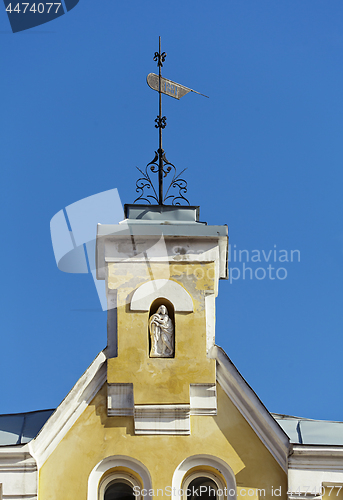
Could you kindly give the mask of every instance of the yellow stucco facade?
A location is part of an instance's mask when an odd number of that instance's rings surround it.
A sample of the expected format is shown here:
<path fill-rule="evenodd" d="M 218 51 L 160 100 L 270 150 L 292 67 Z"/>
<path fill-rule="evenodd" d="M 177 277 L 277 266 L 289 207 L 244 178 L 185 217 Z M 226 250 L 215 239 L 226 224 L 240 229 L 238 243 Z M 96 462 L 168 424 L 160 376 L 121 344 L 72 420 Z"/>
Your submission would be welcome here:
<path fill-rule="evenodd" d="M 133 429 L 133 417 L 107 417 L 106 406 L 106 388 L 103 387 L 89 406 L 53 452 L 41 469 L 39 476 L 39 498 L 43 500 L 86 500 L 89 475 L 95 466 L 105 457 L 115 455 L 123 455 L 135 458 L 144 464 L 151 474 L 152 486 L 156 491 L 171 485 L 174 472 L 178 465 L 189 456 L 200 454 L 212 455 L 225 461 L 231 468 L 236 476 L 237 488 L 237 497 L 273 499 L 272 490 L 281 487 L 281 499 L 287 498 L 287 476 L 220 387 L 218 387 L 218 415 L 213 417 L 191 416 L 191 434 L 187 436 L 135 436 Z M 266 495 L 246 491 L 244 495 L 240 496 L 241 489 L 249 490 L 264 489 Z"/>
<path fill-rule="evenodd" d="M 150 480 L 150 498 L 170 497 L 172 485 L 181 485 L 193 474 L 215 474 L 220 484 L 232 490 L 225 491 L 224 498 L 270 499 L 287 497 L 287 476 L 283 467 L 252 427 L 236 402 L 232 401 L 226 389 L 217 382 L 217 360 L 210 353 L 211 333 L 214 328 L 214 299 L 217 293 L 220 272 L 218 242 L 214 237 L 217 231 L 212 231 L 212 240 L 202 240 L 196 249 L 199 238 L 193 237 L 187 247 L 180 247 L 176 255 L 171 255 L 166 238 L 167 253 L 161 259 L 125 259 L 120 257 L 121 241 L 115 249 L 116 237 L 111 236 L 103 245 L 106 262 L 104 266 L 107 291 L 109 297 L 116 293 L 116 328 L 108 334 L 115 337 L 117 349 L 115 354 L 108 355 L 106 362 L 106 380 L 62 438 L 55 443 L 39 468 L 38 500 L 105 500 L 100 485 L 114 474 L 130 474 L 142 488 L 145 480 L 134 468 L 130 469 L 130 461 L 141 464 Z M 171 357 L 151 357 L 151 341 L 149 333 L 149 318 L 161 304 L 165 304 L 173 323 L 175 349 Z M 132 389 L 132 408 L 124 408 L 120 417 L 109 413 L 109 388 Z M 148 306 L 133 306 L 133 295 L 149 282 L 158 283 L 162 280 L 172 285 L 168 290 L 175 290 L 170 294 L 157 290 Z M 204 387 L 204 395 L 209 387 L 216 398 L 215 408 L 204 408 L 192 412 L 191 387 Z M 153 418 L 143 412 L 143 427 L 136 426 L 137 411 L 155 411 Z M 98 465 L 109 459 L 117 460 L 107 467 L 100 469 Z M 184 412 L 182 430 L 177 422 L 179 410 Z M 189 300 L 188 308 L 182 308 L 182 296 Z M 175 428 L 169 423 L 176 419 Z M 144 417 L 149 427 L 144 427 Z M 174 491 L 173 498 L 180 498 Z M 188 460 L 190 465 L 182 467 Z"/>
<path fill-rule="evenodd" d="M 215 383 L 215 360 L 208 358 L 206 354 L 206 336 L 205 293 L 214 292 L 214 262 L 200 265 L 153 263 L 149 266 L 136 264 L 111 264 L 108 268 L 108 287 L 118 289 L 118 356 L 108 360 L 108 383 L 133 383 L 135 403 L 140 404 L 166 404 L 189 403 L 189 384 L 194 383 Z M 155 280 L 167 277 L 187 289 L 192 298 L 194 311 L 190 313 L 175 313 L 175 356 L 171 358 L 149 358 L 149 339 L 148 324 L 149 312 L 130 311 L 130 300 L 133 292 L 141 285 L 149 280 L 149 271 L 153 274 Z"/>

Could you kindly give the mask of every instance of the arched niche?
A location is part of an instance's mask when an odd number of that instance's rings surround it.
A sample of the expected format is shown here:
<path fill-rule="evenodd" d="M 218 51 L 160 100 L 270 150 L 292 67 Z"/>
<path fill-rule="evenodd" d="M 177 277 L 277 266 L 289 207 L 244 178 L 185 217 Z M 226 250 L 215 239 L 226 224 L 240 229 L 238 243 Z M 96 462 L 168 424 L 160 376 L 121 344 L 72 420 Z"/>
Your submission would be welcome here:
<path fill-rule="evenodd" d="M 149 312 L 148 331 L 149 341 L 148 346 L 149 344 L 149 357 L 156 358 L 175 358 L 175 347 L 176 349 L 175 342 L 176 337 L 175 326 L 175 313 L 173 303 L 169 300 L 163 297 L 159 297 L 154 300 L 150 307 Z M 161 306 L 165 306 L 167 310 L 168 314 L 173 326 L 173 350 L 172 354 L 164 356 L 163 355 L 159 356 L 153 354 L 152 345 L 152 341 L 150 329 L 150 321 L 153 316 L 157 313 Z"/>
<path fill-rule="evenodd" d="M 193 301 L 188 291 L 175 281 L 163 279 L 159 279 L 157 280 L 152 280 L 142 285 L 136 289 L 132 296 L 130 307 L 131 311 L 150 311 L 151 305 L 157 300 L 168 300 L 173 306 L 175 312 L 193 312 Z"/>
<path fill-rule="evenodd" d="M 149 318 L 150 318 L 152 314 L 156 313 L 158 309 L 161 305 L 165 305 L 167 308 L 169 316 L 172 320 L 172 321 L 175 326 L 175 319 L 174 308 L 173 303 L 169 300 L 163 297 L 159 297 L 151 303 L 149 310 Z"/>

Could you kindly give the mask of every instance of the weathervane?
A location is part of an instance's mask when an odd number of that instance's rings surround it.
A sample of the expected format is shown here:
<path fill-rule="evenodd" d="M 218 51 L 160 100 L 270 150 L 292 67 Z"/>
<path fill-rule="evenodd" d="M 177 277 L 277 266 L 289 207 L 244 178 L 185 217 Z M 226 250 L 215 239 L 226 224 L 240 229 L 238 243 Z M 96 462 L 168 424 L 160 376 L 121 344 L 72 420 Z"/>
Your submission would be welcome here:
<path fill-rule="evenodd" d="M 147 82 L 150 88 L 159 92 L 159 113 L 155 121 L 155 126 L 159 131 L 159 148 L 155 152 L 155 156 L 153 160 L 147 164 L 144 172 L 137 167 L 142 176 L 136 181 L 136 192 L 139 193 L 139 197 L 133 203 L 145 201 L 150 204 L 155 201 L 161 206 L 171 201 L 171 205 L 181 205 L 182 201 L 189 205 L 189 201 L 185 197 L 187 190 L 187 182 L 181 176 L 186 168 L 177 174 L 175 166 L 167 160 L 165 153 L 162 147 L 162 131 L 166 126 L 166 117 L 162 115 L 162 94 L 178 99 L 191 92 L 203 95 L 189 88 L 162 77 L 161 70 L 167 54 L 161 51 L 161 37 L 159 37 L 159 52 L 155 52 L 153 60 L 156 61 L 159 69 L 159 74 L 150 73 L 147 77 Z M 170 184 L 164 195 L 163 193 L 163 180 L 170 172 L 174 172 Z M 155 189 L 149 173 L 158 173 L 158 194 Z M 175 188 L 179 190 L 177 194 L 170 194 L 170 188 Z M 145 188 L 153 190 L 148 194 L 144 193 Z"/>

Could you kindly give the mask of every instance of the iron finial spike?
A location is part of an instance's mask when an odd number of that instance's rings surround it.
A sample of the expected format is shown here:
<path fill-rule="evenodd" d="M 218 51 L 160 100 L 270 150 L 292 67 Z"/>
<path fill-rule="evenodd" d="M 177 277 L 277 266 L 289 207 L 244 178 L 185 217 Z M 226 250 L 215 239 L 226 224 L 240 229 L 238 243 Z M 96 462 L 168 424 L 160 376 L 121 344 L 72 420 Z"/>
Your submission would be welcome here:
<path fill-rule="evenodd" d="M 159 36 L 159 152 L 159 204 L 163 206 L 163 171 L 162 148 L 162 103 L 161 82 L 161 71 L 162 65 L 161 42 L 161 36 Z"/>
<path fill-rule="evenodd" d="M 157 124 L 158 129 L 159 127 L 159 147 L 158 151 L 159 161 L 159 170 L 158 174 L 159 182 L 159 205 L 163 205 L 163 159 L 162 136 L 162 131 L 166 124 L 166 117 L 162 116 L 162 98 L 161 77 L 162 79 L 161 69 L 166 57 L 166 53 L 161 51 L 161 36 L 159 36 L 159 50 L 157 60 L 159 71 L 159 114 Z M 156 52 L 154 58 L 156 61 Z"/>
<path fill-rule="evenodd" d="M 166 126 L 166 117 L 162 115 L 162 78 L 161 69 L 166 57 L 166 53 L 161 51 L 161 36 L 159 36 L 159 51 L 154 53 L 154 61 L 156 61 L 159 69 L 158 82 L 159 104 L 159 113 L 155 121 L 155 127 L 159 129 L 159 137 L 158 160 L 158 170 L 159 188 L 159 192 L 158 201 L 159 205 L 163 205 L 163 175 L 164 171 L 162 139 L 162 131 Z"/>
<path fill-rule="evenodd" d="M 166 79 L 162 78 L 161 69 L 166 58 L 166 53 L 161 51 L 161 38 L 159 35 L 159 51 L 154 53 L 153 60 L 157 62 L 159 70 L 158 74 L 151 74 L 155 79 L 155 87 L 150 87 L 159 92 L 159 113 L 155 121 L 155 127 L 159 129 L 159 146 L 152 161 L 147 164 L 144 171 L 138 168 L 141 176 L 136 182 L 136 191 L 139 195 L 134 202 L 145 202 L 149 204 L 156 201 L 161 208 L 165 203 L 175 205 L 181 205 L 181 203 L 185 203 L 189 205 L 189 201 L 184 197 L 187 192 L 187 182 L 181 176 L 185 169 L 179 174 L 177 174 L 176 167 L 168 161 L 165 155 L 162 144 L 162 131 L 166 126 L 166 117 L 162 115 L 162 94 L 166 92 Z M 163 190 L 164 178 L 169 174 L 170 184 L 164 195 Z M 155 190 L 154 184 L 151 177 L 151 173 L 158 175 L 158 189 Z M 179 191 L 175 194 L 170 194 L 172 189 Z M 184 87 L 189 93 L 192 89 Z M 149 86 L 149 78 L 147 80 Z"/>

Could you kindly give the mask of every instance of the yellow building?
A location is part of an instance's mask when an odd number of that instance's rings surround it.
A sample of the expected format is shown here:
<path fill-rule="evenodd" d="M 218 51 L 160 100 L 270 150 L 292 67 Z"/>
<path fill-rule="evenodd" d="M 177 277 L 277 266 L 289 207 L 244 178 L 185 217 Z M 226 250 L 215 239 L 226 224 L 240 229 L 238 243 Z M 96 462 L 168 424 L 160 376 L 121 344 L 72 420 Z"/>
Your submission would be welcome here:
<path fill-rule="evenodd" d="M 199 207 L 129 205 L 125 207 L 126 218 L 120 225 L 98 225 L 96 254 L 97 278 L 106 281 L 108 308 L 108 345 L 95 359 L 54 413 L 40 413 L 40 423 L 37 415 L 22 415 L 22 431 L 16 443 L 0 441 L 0 477 L 3 499 L 76 500 L 121 500 L 152 498 L 195 499 L 199 496 L 218 500 L 231 499 L 309 498 L 307 488 L 342 482 L 343 448 L 339 446 L 308 445 L 294 437 L 299 421 L 270 414 L 221 348 L 215 345 L 215 301 L 218 291 L 218 280 L 227 278 L 228 236 L 227 226 L 210 226 L 199 222 Z M 310 498 L 321 498 L 322 492 L 318 490 Z M 0 419 L 0 430 L 4 430 L 5 421 Z M 287 430 L 287 435 L 278 422 Z"/>

